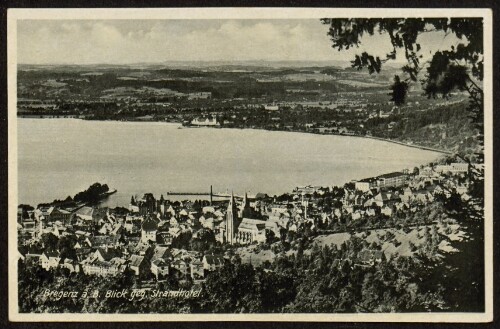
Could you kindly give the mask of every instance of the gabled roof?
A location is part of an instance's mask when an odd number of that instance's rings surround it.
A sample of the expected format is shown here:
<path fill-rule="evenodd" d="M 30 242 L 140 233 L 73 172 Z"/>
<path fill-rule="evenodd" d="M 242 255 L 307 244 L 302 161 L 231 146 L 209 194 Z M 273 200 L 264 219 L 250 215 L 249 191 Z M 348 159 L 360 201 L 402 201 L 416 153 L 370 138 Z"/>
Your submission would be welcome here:
<path fill-rule="evenodd" d="M 115 224 L 110 234 L 115 235 L 121 233 L 124 229 L 122 225 L 123 224 Z"/>
<path fill-rule="evenodd" d="M 112 258 L 109 262 L 111 262 L 109 263 L 116 266 L 123 265 L 126 263 L 126 260 L 120 257 L 116 257 Z"/>
<path fill-rule="evenodd" d="M 164 259 L 158 258 L 160 259 L 156 259 L 151 262 L 153 264 L 156 266 L 160 267 L 167 266 L 168 266 L 169 263 Z"/>
<path fill-rule="evenodd" d="M 107 248 L 107 250 L 103 248 L 98 248 L 97 250 L 103 258 L 104 260 L 108 261 L 112 259 L 112 258 L 119 257 L 121 256 L 121 252 L 118 250 L 114 248 Z"/>
<path fill-rule="evenodd" d="M 92 250 L 89 248 L 78 248 L 80 249 L 76 249 L 76 252 L 77 256 L 84 256 L 89 254 Z"/>
<path fill-rule="evenodd" d="M 94 212 L 94 208 L 86 206 L 84 206 L 76 211 L 75 214 L 76 215 L 88 216 L 92 216 Z"/>
<path fill-rule="evenodd" d="M 133 247 L 129 249 L 133 251 L 133 252 L 138 253 L 144 252 L 145 253 L 150 249 L 150 245 L 147 243 L 138 242 L 135 246 L 131 246 Z"/>
<path fill-rule="evenodd" d="M 172 256 L 167 247 L 161 246 L 156 246 L 153 252 L 152 259 L 153 260 L 161 259 L 165 259 L 168 258 Z"/>
<path fill-rule="evenodd" d="M 45 254 L 47 258 L 52 258 L 50 257 L 57 258 L 59 257 L 59 252 L 52 250 L 47 250 L 42 253 L 43 254 Z"/>
<path fill-rule="evenodd" d="M 129 259 L 130 263 L 129 262 L 130 266 L 136 266 L 136 267 L 141 265 L 141 264 L 144 260 L 144 256 L 135 255 L 131 255 Z"/>
<path fill-rule="evenodd" d="M 186 262 L 184 260 L 180 259 L 175 259 L 172 263 L 173 267 L 174 266 L 186 265 Z"/>
<path fill-rule="evenodd" d="M 196 266 L 201 266 L 203 265 L 202 261 L 198 259 L 194 259 L 191 263 L 191 265 Z"/>
<path fill-rule="evenodd" d="M 53 210 L 49 213 L 52 215 L 56 213 L 67 214 L 71 214 L 71 212 L 64 209 L 57 208 L 53 208 Z"/>

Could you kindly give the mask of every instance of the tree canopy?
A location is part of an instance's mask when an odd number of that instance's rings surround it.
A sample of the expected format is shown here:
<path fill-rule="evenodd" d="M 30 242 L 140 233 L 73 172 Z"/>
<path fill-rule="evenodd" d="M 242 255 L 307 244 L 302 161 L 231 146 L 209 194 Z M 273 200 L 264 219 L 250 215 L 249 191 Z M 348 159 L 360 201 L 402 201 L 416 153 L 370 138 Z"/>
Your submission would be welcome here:
<path fill-rule="evenodd" d="M 327 18 L 320 20 L 329 26 L 328 34 L 332 42 L 332 47 L 340 51 L 360 46 L 363 36 L 376 34 L 387 35 L 393 48 L 382 58 L 365 52 L 355 56 L 351 66 L 358 69 L 367 68 L 370 73 L 380 72 L 383 64 L 391 60 L 395 60 L 398 50 L 403 50 L 407 63 L 402 68 L 405 79 L 396 76 L 391 95 L 396 105 L 400 105 L 404 103 L 408 88 L 408 83 L 412 81 L 418 81 L 419 73 L 425 68 L 425 77 L 421 80 L 425 94 L 430 97 L 434 97 L 440 94 L 446 97 L 453 90 L 464 90 L 473 95 L 478 106 L 482 108 L 482 90 L 478 82 L 482 81 L 484 64 L 483 51 L 483 18 L 356 18 L 352 19 L 344 18 Z M 457 46 L 452 46 L 450 50 L 438 50 L 434 52 L 428 62 L 422 62 L 423 56 L 425 50 L 419 42 L 419 37 L 423 33 L 441 32 L 445 35 L 454 34 L 458 41 Z"/>

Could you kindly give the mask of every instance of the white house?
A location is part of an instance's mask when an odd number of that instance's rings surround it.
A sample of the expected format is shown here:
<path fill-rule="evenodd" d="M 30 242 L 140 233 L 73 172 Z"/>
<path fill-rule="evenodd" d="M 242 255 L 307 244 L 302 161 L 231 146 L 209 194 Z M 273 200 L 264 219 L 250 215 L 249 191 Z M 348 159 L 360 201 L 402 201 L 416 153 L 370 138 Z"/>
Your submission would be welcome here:
<path fill-rule="evenodd" d="M 40 257 L 40 264 L 43 269 L 48 270 L 52 269 L 53 268 L 57 268 L 61 259 L 58 252 L 52 251 L 44 251 Z"/>

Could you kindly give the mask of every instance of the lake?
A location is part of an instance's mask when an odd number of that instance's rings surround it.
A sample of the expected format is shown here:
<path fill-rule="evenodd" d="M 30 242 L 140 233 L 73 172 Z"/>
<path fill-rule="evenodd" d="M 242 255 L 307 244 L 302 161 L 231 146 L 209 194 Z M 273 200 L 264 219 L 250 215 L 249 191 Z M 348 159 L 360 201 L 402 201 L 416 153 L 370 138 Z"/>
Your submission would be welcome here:
<path fill-rule="evenodd" d="M 341 185 L 354 179 L 359 179 L 425 164 L 439 158 L 438 153 L 366 138 L 257 130 L 198 128 L 180 128 L 176 123 L 89 121 L 75 119 L 18 119 L 18 202 L 32 205 L 72 196 L 96 182 L 105 183 L 119 191 L 107 201 L 110 206 L 127 206 L 131 196 L 151 192 L 157 196 L 168 191 L 197 192 L 208 192 L 211 184 L 215 192 L 233 191 L 238 194 L 263 192 L 272 195 L 290 192 L 297 186 L 312 185 L 332 186 Z"/>

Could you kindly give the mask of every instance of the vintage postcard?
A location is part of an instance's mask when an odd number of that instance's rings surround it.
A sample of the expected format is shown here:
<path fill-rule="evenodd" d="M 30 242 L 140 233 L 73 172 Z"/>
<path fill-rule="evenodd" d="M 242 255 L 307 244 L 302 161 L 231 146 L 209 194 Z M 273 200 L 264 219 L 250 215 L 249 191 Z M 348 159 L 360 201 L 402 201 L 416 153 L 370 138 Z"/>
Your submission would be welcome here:
<path fill-rule="evenodd" d="M 163 9 L 8 9 L 9 247 L 9 315 L 11 321 L 255 321 L 488 322 L 493 320 L 492 107 L 492 12 L 487 9 L 423 9 L 174 8 Z"/>

